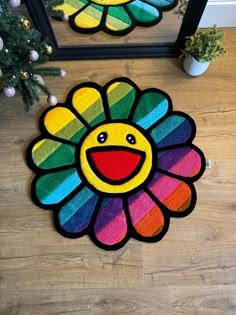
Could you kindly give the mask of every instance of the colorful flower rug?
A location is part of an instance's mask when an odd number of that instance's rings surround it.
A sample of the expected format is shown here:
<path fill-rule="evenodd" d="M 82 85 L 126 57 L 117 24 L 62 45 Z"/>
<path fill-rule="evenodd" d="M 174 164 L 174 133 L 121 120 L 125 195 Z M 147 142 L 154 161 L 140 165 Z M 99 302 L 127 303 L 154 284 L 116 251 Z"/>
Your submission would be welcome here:
<path fill-rule="evenodd" d="M 83 83 L 72 89 L 67 98 L 66 103 L 48 108 L 41 117 L 39 124 L 42 135 L 33 141 L 27 151 L 27 161 L 32 170 L 37 174 L 32 183 L 32 200 L 41 208 L 54 210 L 55 225 L 59 233 L 70 238 L 78 238 L 88 234 L 96 245 L 104 249 L 110 250 L 121 248 L 131 237 L 144 242 L 157 242 L 166 234 L 171 217 L 185 217 L 192 211 L 196 202 L 196 194 L 193 183 L 203 174 L 205 167 L 205 159 L 203 154 L 192 142 L 195 136 L 196 130 L 194 121 L 185 113 L 173 111 L 170 97 L 163 91 L 153 88 L 142 91 L 128 78 L 116 78 L 102 87 L 94 83 Z"/>
<path fill-rule="evenodd" d="M 65 0 L 64 4 L 54 8 L 62 10 L 69 16 L 69 22 L 73 30 L 82 33 L 94 33 L 102 30 L 112 35 L 125 35 L 132 31 L 137 26 L 151 26 L 157 24 L 162 18 L 162 11 L 166 11 L 172 9 L 177 5 L 178 0 Z"/>

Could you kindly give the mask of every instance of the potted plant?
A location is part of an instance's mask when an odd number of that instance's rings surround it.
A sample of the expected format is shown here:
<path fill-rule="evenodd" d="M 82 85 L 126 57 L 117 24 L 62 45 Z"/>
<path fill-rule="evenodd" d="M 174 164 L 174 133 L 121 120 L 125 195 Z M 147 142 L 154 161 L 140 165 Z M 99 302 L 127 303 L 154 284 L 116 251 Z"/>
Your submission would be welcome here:
<path fill-rule="evenodd" d="M 179 5 L 175 11 L 173 13 L 178 16 L 178 18 L 182 17 L 183 18 L 187 9 L 188 4 L 188 0 L 179 0 Z"/>
<path fill-rule="evenodd" d="M 186 56 L 184 60 L 183 65 L 185 72 L 192 76 L 196 76 L 200 75 L 206 71 L 211 61 L 215 59 L 218 56 L 227 54 L 227 49 L 221 47 L 222 42 L 224 35 L 221 30 L 217 29 L 216 25 L 213 26 L 204 31 L 199 31 L 193 35 L 186 37 L 185 46 L 182 52 L 182 56 Z"/>

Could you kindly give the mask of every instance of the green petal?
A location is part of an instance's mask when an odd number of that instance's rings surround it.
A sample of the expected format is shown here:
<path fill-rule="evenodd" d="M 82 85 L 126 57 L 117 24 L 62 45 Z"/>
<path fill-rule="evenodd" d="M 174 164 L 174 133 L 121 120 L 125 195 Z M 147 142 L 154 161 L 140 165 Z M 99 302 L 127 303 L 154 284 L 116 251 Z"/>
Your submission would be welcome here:
<path fill-rule="evenodd" d="M 140 25 L 144 24 L 144 25 L 148 23 L 155 23 L 155 21 L 158 21 L 160 17 L 159 11 L 154 7 L 139 0 L 136 0 L 128 4 L 127 5 L 127 6 L 131 15 L 133 15 L 133 16 Z"/>
<path fill-rule="evenodd" d="M 58 10 L 60 10 L 65 11 L 63 12 L 69 16 L 73 15 L 75 13 L 82 8 L 88 3 L 87 0 L 64 0 L 64 4 L 57 6 L 53 9 Z"/>
<path fill-rule="evenodd" d="M 36 181 L 35 186 L 35 192 L 37 197 L 41 204 L 46 205 L 50 205 L 58 203 L 68 196 L 72 191 L 80 185 L 81 181 L 77 172 L 73 167 L 72 169 L 55 172 L 43 175 Z"/>
<path fill-rule="evenodd" d="M 61 142 L 49 139 L 43 139 L 38 142 L 33 146 L 32 151 L 32 159 L 36 166 L 37 166 L 42 169 L 48 169 L 55 168 L 67 165 L 74 164 L 75 162 L 75 147 L 70 145 L 61 143 Z"/>
<path fill-rule="evenodd" d="M 128 29 L 132 25 L 132 21 L 129 16 L 125 10 L 122 6 L 112 6 L 108 8 L 108 10 L 106 19 L 106 23 L 105 24 L 107 28 L 108 29 L 112 31 L 122 31 Z"/>
<path fill-rule="evenodd" d="M 100 25 L 103 12 L 104 8 L 103 6 L 97 5 L 93 3 L 91 3 L 75 17 L 74 22 L 76 26 L 82 29 L 95 29 Z"/>
<path fill-rule="evenodd" d="M 135 110 L 134 115 L 132 120 L 140 126 L 145 129 L 147 129 L 164 116 L 168 111 L 170 107 L 170 104 L 168 100 L 164 95 L 154 91 L 149 91 L 145 93 L 144 93 L 140 99 L 138 104 Z"/>
<path fill-rule="evenodd" d="M 130 84 L 126 82 L 118 81 L 116 81 L 109 86 L 107 90 L 107 95 L 108 103 L 110 110 L 110 114 L 112 119 L 126 119 L 129 117 L 130 111 L 134 103 L 136 96 L 136 88 Z"/>

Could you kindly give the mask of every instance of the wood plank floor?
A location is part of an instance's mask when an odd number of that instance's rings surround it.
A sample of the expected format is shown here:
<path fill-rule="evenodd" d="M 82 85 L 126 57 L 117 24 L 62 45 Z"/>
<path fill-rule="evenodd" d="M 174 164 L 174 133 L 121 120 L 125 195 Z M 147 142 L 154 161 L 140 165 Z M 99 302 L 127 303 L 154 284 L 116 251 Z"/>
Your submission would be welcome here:
<path fill-rule="evenodd" d="M 107 252 L 97 248 L 87 237 L 75 240 L 67 239 L 59 235 L 53 227 L 52 213 L 36 207 L 30 200 L 30 186 L 33 175 L 25 164 L 25 150 L 31 140 L 39 133 L 37 124 L 39 116 L 47 106 L 44 97 L 30 113 L 24 113 L 21 99 L 19 95 L 11 99 L 0 98 L 0 273 L 0 315 L 123 315 L 183 315 L 236 315 L 236 135 L 236 29 L 225 29 L 225 45 L 229 51 L 228 56 L 218 58 L 203 76 L 196 78 L 189 78 L 182 70 L 181 65 L 182 61 L 177 59 L 163 59 L 60 62 L 52 64 L 63 67 L 69 75 L 64 79 L 52 79 L 46 80 L 54 94 L 63 102 L 69 90 L 76 84 L 87 81 L 93 81 L 101 85 L 116 77 L 126 76 L 135 81 L 140 88 L 156 87 L 165 90 L 172 98 L 175 109 L 188 113 L 196 122 L 198 129 L 194 143 L 204 151 L 206 158 L 212 161 L 212 168 L 207 170 L 196 185 L 198 196 L 197 206 L 191 215 L 182 219 L 172 219 L 168 233 L 161 242 L 154 244 L 145 244 L 131 239 L 124 248 L 114 252 Z"/>

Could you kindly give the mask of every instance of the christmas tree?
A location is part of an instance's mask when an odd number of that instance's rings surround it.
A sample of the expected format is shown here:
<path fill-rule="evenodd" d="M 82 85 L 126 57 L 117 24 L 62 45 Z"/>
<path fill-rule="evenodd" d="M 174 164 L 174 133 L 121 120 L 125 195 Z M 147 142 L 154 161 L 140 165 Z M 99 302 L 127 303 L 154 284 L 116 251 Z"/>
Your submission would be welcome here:
<path fill-rule="evenodd" d="M 61 77 L 65 77 L 65 72 L 59 68 L 55 67 L 41 66 L 45 63 L 49 61 L 49 57 L 54 51 L 47 41 L 43 38 L 41 33 L 31 27 L 29 20 L 23 16 L 11 13 L 11 7 L 16 7 L 20 5 L 20 0 L 0 0 L 0 91 L 2 91 L 5 96 L 12 97 L 15 95 L 15 88 L 18 88 L 21 92 L 26 111 L 28 111 L 34 103 L 39 101 L 40 99 L 39 93 L 41 92 L 48 96 L 48 103 L 51 105 L 55 105 L 57 101 L 56 97 L 52 95 L 48 88 L 42 81 L 42 77 L 46 76 Z"/>

